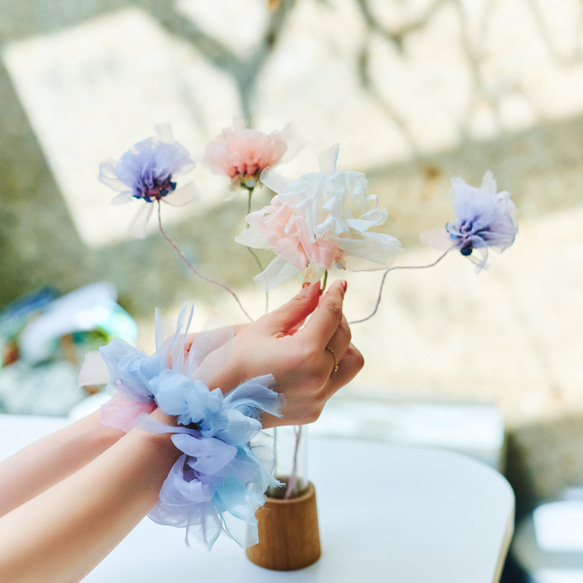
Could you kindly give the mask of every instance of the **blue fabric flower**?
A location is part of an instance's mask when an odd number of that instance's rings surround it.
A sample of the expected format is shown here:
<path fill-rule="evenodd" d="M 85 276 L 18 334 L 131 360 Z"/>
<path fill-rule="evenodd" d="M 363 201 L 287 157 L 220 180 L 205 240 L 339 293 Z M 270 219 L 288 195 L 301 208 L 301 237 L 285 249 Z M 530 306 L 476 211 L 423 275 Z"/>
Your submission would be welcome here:
<path fill-rule="evenodd" d="M 158 502 L 148 516 L 157 523 L 186 528 L 186 541 L 199 540 L 211 549 L 221 532 L 225 532 L 241 546 L 257 543 L 257 524 L 255 513 L 264 501 L 263 493 L 269 485 L 277 485 L 276 481 L 257 458 L 248 445 L 236 447 L 226 444 L 220 439 L 198 435 L 194 432 L 175 434 L 172 439 L 177 448 L 184 452 L 174 465 L 161 489 Z M 236 528 L 241 521 L 251 528 Z"/>
<path fill-rule="evenodd" d="M 220 388 L 210 390 L 201 377 L 213 378 L 230 355 L 232 332 L 221 329 L 204 332 L 197 335 L 186 356 L 185 340 L 193 313 L 193 306 L 189 312 L 185 304 L 179 317 L 176 332 L 170 340 L 164 340 L 160 316 L 156 313 L 156 356 L 149 356 L 117 339 L 99 350 L 110 374 L 109 386 L 117 395 L 135 402 L 155 402 L 162 411 L 177 418 L 178 427 L 170 427 L 156 422 L 144 415 L 137 417 L 140 428 L 150 431 L 174 433 L 171 440 L 183 453 L 170 472 L 161 489 L 158 502 L 149 515 L 157 523 L 186 528 L 186 541 L 197 537 L 210 549 L 222 531 L 243 546 L 257 542 L 256 510 L 262 505 L 266 488 L 277 483 L 248 443 L 261 431 L 260 413 L 281 416 L 281 397 L 269 387 L 276 382 L 271 374 L 250 379 L 224 395 Z M 121 411 L 117 410 L 108 417 L 112 422 Z M 243 534 L 237 531 L 241 521 L 245 527 Z"/>
<path fill-rule="evenodd" d="M 421 241 L 444 250 L 458 249 L 462 255 L 469 257 L 477 266 L 478 271 L 485 268 L 490 248 L 501 252 L 513 244 L 518 230 L 516 222 L 517 210 L 507 191 L 497 192 L 497 185 L 492 173 L 487 171 L 479 188 L 467 184 L 460 178 L 453 179 L 451 194 L 455 220 L 446 224 L 445 235 L 442 230 L 427 231 L 421 235 Z"/>
<path fill-rule="evenodd" d="M 146 402 L 151 402 L 155 399 L 152 390 L 152 383 L 162 372 L 166 366 L 162 357 L 158 355 L 149 356 L 116 337 L 107 345 L 99 349 L 100 354 L 109 371 L 110 377 L 108 385 L 109 390 L 116 393 L 121 397 L 135 401 Z"/>
<path fill-rule="evenodd" d="M 100 164 L 99 180 L 119 193 L 113 200 L 112 204 L 124 204 L 136 199 L 149 203 L 164 201 L 172 193 L 172 205 L 181 206 L 194 200 L 195 194 L 192 184 L 186 185 L 177 190 L 176 176 L 192 170 L 195 164 L 187 150 L 173 139 L 170 126 L 165 125 L 156 127 L 157 135 L 137 143 L 117 161 L 110 160 Z M 148 205 L 140 209 L 130 224 L 130 233 L 139 238 L 144 238 L 146 225 L 152 213 L 153 206 Z"/>

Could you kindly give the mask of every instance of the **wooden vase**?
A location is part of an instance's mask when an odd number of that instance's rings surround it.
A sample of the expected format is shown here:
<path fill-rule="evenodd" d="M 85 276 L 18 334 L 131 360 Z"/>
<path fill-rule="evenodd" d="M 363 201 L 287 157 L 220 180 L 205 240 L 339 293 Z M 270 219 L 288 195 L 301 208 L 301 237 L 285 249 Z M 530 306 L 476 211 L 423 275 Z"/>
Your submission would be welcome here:
<path fill-rule="evenodd" d="M 308 483 L 307 491 L 298 497 L 289 499 L 277 499 L 268 497 L 266 503 L 257 513 L 259 542 L 246 550 L 247 557 L 255 564 L 267 569 L 283 571 L 297 570 L 308 566 L 316 562 L 321 556 L 315 490 L 312 483 Z"/>

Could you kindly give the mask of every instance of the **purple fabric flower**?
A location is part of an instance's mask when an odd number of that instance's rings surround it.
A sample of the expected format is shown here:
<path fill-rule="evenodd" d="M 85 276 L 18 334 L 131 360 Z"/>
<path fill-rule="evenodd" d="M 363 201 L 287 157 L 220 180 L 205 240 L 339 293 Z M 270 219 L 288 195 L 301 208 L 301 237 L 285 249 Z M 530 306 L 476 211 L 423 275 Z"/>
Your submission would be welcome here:
<path fill-rule="evenodd" d="M 175 177 L 193 169 L 194 162 L 186 149 L 173 139 L 172 132 L 168 125 L 156 126 L 157 135 L 137 143 L 131 149 L 124 153 L 118 161 L 110 160 L 100 165 L 99 180 L 119 193 L 113 200 L 112 204 L 124 204 L 136 199 L 149 203 L 164 201 L 175 206 L 182 206 L 194 200 L 195 194 L 192 182 L 178 189 Z M 132 235 L 138 238 L 144 238 L 146 226 L 154 207 L 146 204 L 138 212 L 130 224 L 129 230 Z M 165 198 L 170 196 L 171 202 Z"/>
<path fill-rule="evenodd" d="M 458 249 L 462 255 L 469 257 L 477 266 L 478 271 L 486 266 L 489 247 L 501 252 L 513 244 L 518 228 L 515 220 L 517 210 L 507 191 L 497 192 L 496 182 L 491 172 L 487 171 L 479 188 L 467 184 L 460 178 L 453 178 L 451 196 L 456 220 L 446 223 L 446 233 L 440 230 L 427 232 L 421 235 L 421 241 L 443 249 Z M 473 253 L 477 249 L 479 253 Z"/>

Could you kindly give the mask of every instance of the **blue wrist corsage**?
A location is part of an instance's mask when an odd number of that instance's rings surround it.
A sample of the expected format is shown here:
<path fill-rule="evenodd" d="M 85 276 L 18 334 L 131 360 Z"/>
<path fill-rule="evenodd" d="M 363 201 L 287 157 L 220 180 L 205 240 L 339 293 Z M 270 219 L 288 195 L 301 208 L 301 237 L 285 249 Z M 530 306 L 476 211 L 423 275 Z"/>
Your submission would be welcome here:
<path fill-rule="evenodd" d="M 254 512 L 264 503 L 264 493 L 268 486 L 277 484 L 250 442 L 262 429 L 260 414 L 265 413 L 281 417 L 282 397 L 270 388 L 276 384 L 272 375 L 252 378 L 224 395 L 220 388 L 210 390 L 207 385 L 229 359 L 232 342 L 232 329 L 222 328 L 197 334 L 190 348 L 186 352 L 186 334 L 192 319 L 193 310 L 185 305 L 180 314 L 175 334 L 171 339 L 165 341 L 160 316 L 156 312 L 156 356 L 149 356 L 120 340 L 115 340 L 99 350 L 109 373 L 108 387 L 114 398 L 101 409 L 103 423 L 126 430 L 136 425 L 145 430 L 174 433 L 171 439 L 182 454 L 169 473 L 160 491 L 158 502 L 148 516 L 157 523 L 186 528 L 187 545 L 193 538 L 201 539 L 210 549 L 223 531 L 243 547 L 257 543 L 257 523 Z M 156 407 L 177 419 L 177 427 L 164 426 L 146 416 Z M 182 327 L 188 311 L 188 320 L 183 334 Z"/>

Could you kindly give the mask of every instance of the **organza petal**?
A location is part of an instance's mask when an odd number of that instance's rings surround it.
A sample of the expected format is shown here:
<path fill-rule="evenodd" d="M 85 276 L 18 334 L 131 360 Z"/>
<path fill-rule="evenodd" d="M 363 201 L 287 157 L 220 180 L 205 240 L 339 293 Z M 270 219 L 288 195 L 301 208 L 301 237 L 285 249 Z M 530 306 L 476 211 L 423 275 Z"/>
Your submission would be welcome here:
<path fill-rule="evenodd" d="M 285 152 L 281 158 L 280 162 L 284 164 L 295 158 L 298 154 L 307 144 L 307 140 L 290 124 L 283 129 L 281 133 L 281 137 L 286 144 L 286 148 Z"/>
<path fill-rule="evenodd" d="M 97 351 L 92 351 L 85 354 L 84 362 L 78 376 L 78 382 L 79 386 L 107 384 L 109 377 L 109 371 L 99 352 Z"/>
<path fill-rule="evenodd" d="M 254 415 L 259 410 L 274 416 L 281 417 L 281 409 L 285 402 L 283 395 L 277 393 L 269 387 L 275 385 L 275 378 L 271 375 L 264 375 L 250 380 L 243 383 L 225 395 L 224 403 L 226 408 L 232 408 L 245 411 L 247 415 Z"/>
<path fill-rule="evenodd" d="M 205 474 L 213 474 L 224 468 L 230 462 L 234 459 L 237 453 L 237 448 L 219 439 L 202 437 L 196 438 L 186 434 L 176 434 L 172 436 L 172 441 L 177 448 L 188 455 L 196 458 L 196 460 L 190 463 L 192 468 Z"/>
<path fill-rule="evenodd" d="M 224 442 L 234 445 L 242 445 L 249 442 L 252 439 L 261 431 L 262 427 L 261 422 L 253 417 L 249 417 L 234 409 L 225 411 L 225 419 L 226 423 L 224 427 L 219 429 L 212 428 L 212 434 Z"/>
<path fill-rule="evenodd" d="M 142 204 L 130 222 L 127 231 L 129 235 L 135 238 L 142 239 L 146 237 L 146 228 L 154 209 L 153 204 Z"/>
<path fill-rule="evenodd" d="M 137 420 L 143 415 L 148 415 L 154 411 L 157 406 L 152 402 L 148 403 L 120 398 L 113 398 L 105 404 L 101 406 L 100 413 L 100 418 L 102 423 L 107 426 L 122 430 L 127 433 L 135 426 Z"/>
<path fill-rule="evenodd" d="M 260 177 L 260 181 L 271 190 L 274 192 L 279 193 L 284 191 L 290 182 L 289 180 L 284 177 L 273 170 L 272 168 L 268 167 L 261 173 Z"/>
<path fill-rule="evenodd" d="M 425 245 L 427 245 L 435 249 L 443 250 L 444 251 L 451 248 L 454 244 L 452 239 L 448 233 L 442 228 L 440 229 L 433 229 L 422 232 L 419 236 L 420 242 Z"/>
<path fill-rule="evenodd" d="M 126 204 L 131 202 L 135 199 L 132 196 L 130 191 L 126 191 L 128 192 L 122 192 L 114 197 L 111 202 L 111 204 L 116 206 L 119 205 Z"/>
<path fill-rule="evenodd" d="M 200 198 L 199 193 L 193 182 L 190 182 L 172 192 L 172 195 L 162 199 L 165 203 L 171 206 L 180 207 L 186 206 L 194 202 Z"/>
<path fill-rule="evenodd" d="M 337 161 L 339 153 L 340 144 L 335 144 L 318 155 L 318 163 L 320 172 L 325 174 L 332 175 L 336 172 Z"/>
<path fill-rule="evenodd" d="M 254 278 L 255 284 L 266 292 L 276 287 L 299 272 L 298 268 L 279 257 L 275 257 L 270 263 L 265 270 Z"/>
<path fill-rule="evenodd" d="M 225 396 L 219 388 L 212 390 L 196 376 L 209 376 L 230 356 L 232 331 L 224 328 L 203 332 L 190 346 L 192 357 L 185 358 L 187 336 L 193 311 L 185 304 L 180 313 L 174 335 L 164 341 L 160 313 L 156 311 L 156 356 L 149 356 L 117 339 L 101 349 L 103 359 L 109 370 L 109 386 L 118 396 L 130 396 L 130 401 L 117 397 L 101 409 L 104 422 L 127 431 L 132 427 L 156 433 L 171 433 L 173 442 L 183 453 L 171 469 L 162 486 L 157 503 L 148 516 L 157 523 L 186 528 L 186 542 L 199 538 L 210 549 L 222 531 L 241 544 L 246 544 L 241 525 L 249 525 L 252 531 L 256 530 L 255 510 L 264 502 L 263 492 L 274 479 L 249 445 L 249 440 L 261 430 L 260 416 L 262 412 L 280 416 L 282 399 L 271 387 L 276 383 L 272 375 L 265 375 L 243 383 Z M 167 426 L 151 418 L 149 414 L 156 405 L 169 414 L 176 416 L 178 426 Z"/>
<path fill-rule="evenodd" d="M 156 137 L 161 141 L 165 142 L 170 143 L 174 142 L 173 130 L 171 124 L 168 122 L 163 122 L 165 123 L 155 124 L 154 126 Z"/>
<path fill-rule="evenodd" d="M 477 272 L 485 268 L 489 248 L 501 252 L 513 244 L 518 230 L 515 220 L 517 212 L 516 207 L 510 199 L 509 193 L 505 191 L 498 193 L 496 182 L 491 172 L 486 171 L 479 189 L 467 184 L 460 178 L 452 179 L 451 197 L 455 220 L 446 224 L 446 238 L 434 231 L 423 234 L 421 239 L 435 247 L 447 250 L 455 248 L 477 265 Z M 474 250 L 481 250 L 477 255 Z"/>
<path fill-rule="evenodd" d="M 248 228 L 237 237 L 236 241 L 251 247 L 272 250 L 277 256 L 262 273 L 254 278 L 258 286 L 268 291 L 287 279 L 298 271 L 303 271 L 308 266 L 327 270 L 334 267 L 364 270 L 381 269 L 391 264 L 393 255 L 400 250 L 400 243 L 394 238 L 381 233 L 373 233 L 368 230 L 382 224 L 388 219 L 388 212 L 378 208 L 378 197 L 367 193 L 368 182 L 364 173 L 343 171 L 337 173 L 336 168 L 339 146 L 334 145 L 319 156 L 320 172 L 305 174 L 297 180 L 289 182 L 270 171 L 264 171 L 262 178 L 265 184 L 278 193 L 268 206 L 247 216 Z M 293 266 L 284 267 L 282 259 Z"/>

